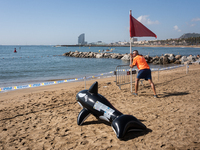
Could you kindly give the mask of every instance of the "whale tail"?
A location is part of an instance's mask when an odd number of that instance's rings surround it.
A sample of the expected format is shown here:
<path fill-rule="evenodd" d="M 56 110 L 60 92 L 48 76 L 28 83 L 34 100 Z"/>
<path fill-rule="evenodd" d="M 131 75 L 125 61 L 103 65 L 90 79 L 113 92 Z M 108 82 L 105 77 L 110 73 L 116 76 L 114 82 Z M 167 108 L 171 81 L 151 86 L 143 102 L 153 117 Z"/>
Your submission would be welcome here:
<path fill-rule="evenodd" d="M 138 119 L 131 115 L 122 115 L 120 116 L 113 121 L 111 125 L 117 136 L 117 138 L 122 139 L 124 136 L 126 132 L 131 131 L 142 131 L 146 129 L 146 126 L 138 120 Z"/>

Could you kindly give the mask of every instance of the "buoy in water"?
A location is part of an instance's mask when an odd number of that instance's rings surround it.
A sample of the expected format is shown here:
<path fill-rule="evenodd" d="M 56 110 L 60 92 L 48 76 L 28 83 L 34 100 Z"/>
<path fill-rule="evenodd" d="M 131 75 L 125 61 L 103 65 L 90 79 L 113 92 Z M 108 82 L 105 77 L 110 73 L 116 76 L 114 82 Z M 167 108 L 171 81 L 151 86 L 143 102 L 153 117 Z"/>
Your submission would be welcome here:
<path fill-rule="evenodd" d="M 14 53 L 17 53 L 16 48 L 14 49 Z"/>

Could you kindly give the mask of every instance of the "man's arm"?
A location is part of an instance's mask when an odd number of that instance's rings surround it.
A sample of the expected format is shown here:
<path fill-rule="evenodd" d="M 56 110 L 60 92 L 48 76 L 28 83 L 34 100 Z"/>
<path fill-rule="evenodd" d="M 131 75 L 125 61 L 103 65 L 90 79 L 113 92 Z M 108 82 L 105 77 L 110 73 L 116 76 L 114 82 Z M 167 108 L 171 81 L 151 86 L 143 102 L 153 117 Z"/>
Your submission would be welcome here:
<path fill-rule="evenodd" d="M 131 63 L 130 68 L 132 68 L 136 65 L 132 65 Z"/>
<path fill-rule="evenodd" d="M 133 58 L 134 58 L 132 53 L 130 53 L 130 58 L 132 61 L 131 62 L 133 63 Z M 130 63 L 130 68 L 132 68 L 136 65 L 131 64 Z"/>

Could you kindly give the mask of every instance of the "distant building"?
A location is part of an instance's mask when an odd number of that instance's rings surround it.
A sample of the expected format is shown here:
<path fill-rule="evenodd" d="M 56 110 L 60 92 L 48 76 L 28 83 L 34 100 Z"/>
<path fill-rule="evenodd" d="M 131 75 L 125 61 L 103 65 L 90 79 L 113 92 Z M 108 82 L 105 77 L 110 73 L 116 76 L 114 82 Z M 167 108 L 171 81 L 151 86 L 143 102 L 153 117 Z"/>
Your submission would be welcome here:
<path fill-rule="evenodd" d="M 137 38 L 133 38 L 132 37 L 131 42 L 137 42 L 138 41 Z"/>
<path fill-rule="evenodd" d="M 78 45 L 84 45 L 88 42 L 85 42 L 85 34 L 84 33 L 80 35 L 79 34 L 78 41 Z"/>
<path fill-rule="evenodd" d="M 134 43 L 136 40 L 137 42 L 137 38 L 132 38 Z"/>

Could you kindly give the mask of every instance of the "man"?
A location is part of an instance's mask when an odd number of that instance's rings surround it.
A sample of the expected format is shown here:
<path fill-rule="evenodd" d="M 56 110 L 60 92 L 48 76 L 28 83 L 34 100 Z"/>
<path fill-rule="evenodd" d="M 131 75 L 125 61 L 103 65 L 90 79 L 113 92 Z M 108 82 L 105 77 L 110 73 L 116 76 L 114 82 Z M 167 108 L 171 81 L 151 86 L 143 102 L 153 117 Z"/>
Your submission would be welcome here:
<path fill-rule="evenodd" d="M 138 88 L 139 80 L 142 79 L 148 80 L 152 88 L 154 95 L 155 98 L 157 98 L 155 87 L 153 82 L 152 81 L 151 72 L 150 68 L 145 59 L 141 54 L 140 56 L 137 50 L 134 50 L 132 54 L 130 54 L 131 58 L 132 60 L 133 58 L 133 61 L 131 65 L 130 66 L 132 69 L 134 66 L 138 66 L 137 67 L 139 70 L 135 83 L 135 91 L 134 95 L 138 95 L 137 90 L 138 92 Z"/>

